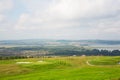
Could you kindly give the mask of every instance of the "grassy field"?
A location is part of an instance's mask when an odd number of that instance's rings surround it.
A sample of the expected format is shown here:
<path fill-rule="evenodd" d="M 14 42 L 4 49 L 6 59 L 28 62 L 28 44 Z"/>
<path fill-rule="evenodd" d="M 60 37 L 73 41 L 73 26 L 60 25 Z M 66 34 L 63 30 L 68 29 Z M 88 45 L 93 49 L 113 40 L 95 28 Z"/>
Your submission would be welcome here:
<path fill-rule="evenodd" d="M 89 57 L 83 56 L 79 56 L 75 57 L 62 57 L 44 58 L 35 58 L 23 59 L 5 60 L 0 60 L 0 80 L 120 80 L 120 56 L 113 57 L 93 56 Z"/>

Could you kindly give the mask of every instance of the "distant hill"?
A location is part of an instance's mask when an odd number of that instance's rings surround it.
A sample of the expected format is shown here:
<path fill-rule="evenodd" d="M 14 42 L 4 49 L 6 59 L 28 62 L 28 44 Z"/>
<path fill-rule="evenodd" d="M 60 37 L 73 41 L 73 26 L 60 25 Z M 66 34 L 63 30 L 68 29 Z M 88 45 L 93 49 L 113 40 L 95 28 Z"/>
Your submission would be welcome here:
<path fill-rule="evenodd" d="M 72 45 L 70 44 L 74 45 L 76 44 L 79 45 L 120 45 L 120 40 L 53 40 L 39 39 L 27 39 L 23 40 L 4 40 L 0 41 L 0 45 L 62 45 L 60 44 L 65 45 Z"/>

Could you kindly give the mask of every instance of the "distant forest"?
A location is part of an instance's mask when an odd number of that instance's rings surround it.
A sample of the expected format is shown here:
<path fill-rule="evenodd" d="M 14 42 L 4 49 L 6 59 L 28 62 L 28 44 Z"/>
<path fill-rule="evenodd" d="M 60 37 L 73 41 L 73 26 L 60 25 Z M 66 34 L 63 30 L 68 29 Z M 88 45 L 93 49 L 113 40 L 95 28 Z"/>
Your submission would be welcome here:
<path fill-rule="evenodd" d="M 88 56 L 120 56 L 120 50 L 111 50 L 113 51 L 105 50 L 91 49 L 87 49 L 83 47 L 67 46 L 63 46 L 47 47 L 41 47 L 35 46 L 33 47 L 7 47 L 9 48 L 4 47 L 0 47 L 0 59 L 4 59 L 15 58 L 23 58 L 32 57 L 30 58 L 35 57 L 37 57 L 50 56 L 48 57 L 53 56 L 74 56 L 72 55 L 77 56 L 85 55 Z"/>

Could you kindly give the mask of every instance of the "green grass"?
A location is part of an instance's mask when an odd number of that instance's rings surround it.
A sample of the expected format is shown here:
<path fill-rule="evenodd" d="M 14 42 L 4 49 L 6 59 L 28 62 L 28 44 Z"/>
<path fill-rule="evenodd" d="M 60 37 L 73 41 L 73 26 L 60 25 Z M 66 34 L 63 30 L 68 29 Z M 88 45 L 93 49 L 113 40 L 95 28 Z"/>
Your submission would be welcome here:
<path fill-rule="evenodd" d="M 120 62 L 120 57 L 96 57 L 96 58 L 89 61 L 91 64 L 96 65 L 118 65 Z"/>
<path fill-rule="evenodd" d="M 115 57 L 105 57 L 101 56 L 83 57 L 77 56 L 79 57 L 66 57 L 48 58 L 35 58 L 23 59 L 5 60 L 1 60 L 0 63 L 0 80 L 120 80 L 120 64 L 117 63 L 120 61 L 120 57 L 119 56 Z M 18 62 L 32 62 L 28 64 L 15 64 Z M 91 66 L 85 63 L 87 62 L 88 60 L 90 64 L 94 65 L 95 66 Z M 38 62 L 38 61 L 42 61 L 43 62 Z"/>

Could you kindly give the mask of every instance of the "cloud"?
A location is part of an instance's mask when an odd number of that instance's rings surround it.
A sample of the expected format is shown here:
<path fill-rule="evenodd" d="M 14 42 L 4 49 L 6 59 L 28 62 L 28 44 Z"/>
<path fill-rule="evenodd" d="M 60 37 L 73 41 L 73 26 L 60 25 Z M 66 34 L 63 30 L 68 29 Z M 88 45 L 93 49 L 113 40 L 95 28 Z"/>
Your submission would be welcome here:
<path fill-rule="evenodd" d="M 11 0 L 0 0 L 0 13 L 5 12 L 3 11 L 10 10 L 13 6 L 13 1 Z"/>
<path fill-rule="evenodd" d="M 0 0 L 0 29 L 3 31 L 5 31 L 6 27 L 8 27 L 5 25 L 8 25 L 8 21 L 9 23 L 11 19 L 9 19 L 7 13 L 8 15 L 9 11 L 13 8 L 13 1 L 11 0 Z M 3 29 L 4 27 L 5 29 Z"/>
<path fill-rule="evenodd" d="M 29 17 L 28 16 L 29 20 L 28 19 L 26 23 L 35 24 L 42 26 L 41 25 L 41 24 L 45 24 L 45 23 L 49 25 L 49 24 L 53 27 L 55 26 L 53 25 L 54 23 L 56 28 L 57 27 L 55 23 L 56 23 L 62 27 L 61 23 L 62 25 L 63 23 L 63 27 L 65 24 L 71 24 L 71 21 L 78 20 L 91 19 L 103 17 L 108 17 L 115 16 L 120 13 L 120 5 L 119 7 L 120 2 L 119 2 L 120 0 L 115 0 L 117 1 L 111 0 L 99 0 L 101 1 L 95 0 L 73 0 L 75 1 L 71 0 L 50 0 L 52 2 L 47 3 L 47 6 L 42 5 L 42 2 L 44 5 L 46 1 L 49 1 L 47 0 L 43 1 L 39 0 L 41 1 L 34 1 L 30 0 L 28 3 L 28 0 L 24 0 L 26 1 L 26 5 L 27 7 L 30 11 L 30 13 L 28 13 Z M 25 13 L 21 14 L 20 18 L 21 20 L 21 16 Z M 46 24 L 45 26 L 47 26 Z"/>
<path fill-rule="evenodd" d="M 106 34 L 110 34 L 108 35 L 113 34 L 120 34 L 120 29 L 119 24 L 120 26 L 120 20 L 116 21 L 110 21 L 106 20 L 108 21 L 104 20 L 102 21 L 101 21 L 98 23 L 96 23 L 92 24 L 97 26 L 98 27 L 91 29 L 91 32 L 98 34 L 102 34 L 102 35 Z"/>
<path fill-rule="evenodd" d="M 2 14 L 0 14 L 0 22 L 1 22 L 5 20 L 5 16 Z"/>
<path fill-rule="evenodd" d="M 106 38 L 109 34 L 119 34 L 120 36 L 120 27 L 119 29 L 120 21 L 120 0 L 20 0 L 21 4 L 25 6 L 24 7 L 25 11 L 14 17 L 18 17 L 11 27 L 12 28 L 17 32 L 19 33 L 28 34 L 26 33 L 31 34 L 32 37 L 37 34 L 38 37 L 42 37 L 42 38 L 46 37 L 51 38 L 70 38 L 74 37 L 74 39 L 89 38 L 99 38 L 98 36 L 101 35 L 105 35 L 100 38 Z M 14 7 L 14 0 L 2 0 L 2 2 L 0 2 L 0 21 L 4 20 L 5 19 L 4 17 L 5 15 L 1 13 L 4 13 L 6 11 L 8 11 Z M 7 6 L 3 6 L 6 4 L 7 4 Z M 8 21 L 10 20 L 8 17 Z"/>

